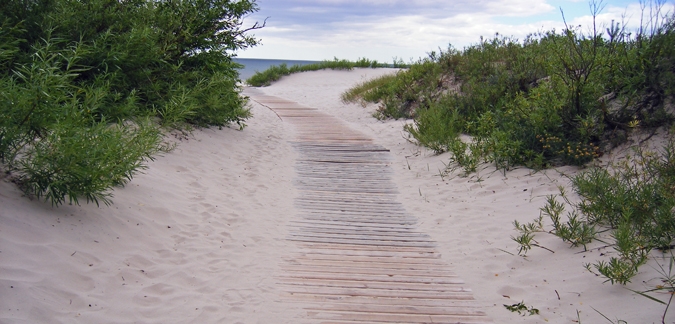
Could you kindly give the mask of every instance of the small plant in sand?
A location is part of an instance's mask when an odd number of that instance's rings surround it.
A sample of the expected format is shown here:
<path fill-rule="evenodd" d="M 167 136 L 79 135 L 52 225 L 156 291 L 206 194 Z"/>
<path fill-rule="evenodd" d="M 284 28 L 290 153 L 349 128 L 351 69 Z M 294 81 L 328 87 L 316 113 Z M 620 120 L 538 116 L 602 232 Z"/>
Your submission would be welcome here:
<path fill-rule="evenodd" d="M 520 301 L 522 302 L 510 305 L 508 305 L 504 304 L 503 306 L 508 310 L 512 312 L 516 312 L 519 314 L 523 316 L 528 315 L 530 316 L 539 314 L 539 310 L 535 308 L 532 306 L 528 306 L 524 304 L 524 302 Z"/>
<path fill-rule="evenodd" d="M 661 282 L 653 288 L 645 291 L 640 291 L 630 290 L 655 302 L 665 305 L 664 312 L 662 318 L 662 324 L 666 324 L 666 316 L 675 295 L 675 256 L 671 254 L 668 259 L 669 261 L 667 268 L 657 262 L 658 267 L 657 272 L 662 276 L 657 279 Z M 652 296 L 653 294 L 667 295 L 667 301 L 663 301 Z"/>
<path fill-rule="evenodd" d="M 643 291 L 637 291 L 632 289 L 625 288 L 637 294 L 655 302 L 665 306 L 661 320 L 661 324 L 666 324 L 666 318 L 671 304 L 675 295 L 675 256 L 671 255 L 667 258 L 668 262 L 668 266 L 664 267 L 661 263 L 657 263 L 658 268 L 657 271 L 661 277 L 655 279 L 660 282 L 654 286 L 654 288 Z M 614 321 L 604 314 L 594 308 L 593 309 L 610 323 L 615 324 L 628 324 L 625 320 L 618 320 Z M 668 298 L 666 302 L 653 296 L 664 295 Z M 580 319 L 578 322 L 581 323 Z"/>
<path fill-rule="evenodd" d="M 629 156 L 612 166 L 612 171 L 602 168 L 592 168 L 572 178 L 574 189 L 581 199 L 579 203 L 571 203 L 562 187 L 560 195 L 549 196 L 538 220 L 529 225 L 514 224 L 522 236 L 513 238 L 520 246 L 519 253 L 525 253 L 532 247 L 533 232 L 542 232 L 542 216 L 548 216 L 554 228 L 548 232 L 557 236 L 574 247 L 583 246 L 586 250 L 586 245 L 596 239 L 600 227 L 608 230 L 613 241 L 612 245 L 617 255 L 608 260 L 585 265 L 587 269 L 604 277 L 611 283 L 627 284 L 638 272 L 640 267 L 647 262 L 650 250 L 671 250 L 675 232 L 675 140 L 671 137 L 668 143 L 660 153 L 637 147 L 633 148 L 634 156 Z M 567 207 L 571 209 L 566 215 L 567 220 L 563 222 L 562 215 Z M 556 198 L 561 198 L 565 203 L 559 202 Z"/>

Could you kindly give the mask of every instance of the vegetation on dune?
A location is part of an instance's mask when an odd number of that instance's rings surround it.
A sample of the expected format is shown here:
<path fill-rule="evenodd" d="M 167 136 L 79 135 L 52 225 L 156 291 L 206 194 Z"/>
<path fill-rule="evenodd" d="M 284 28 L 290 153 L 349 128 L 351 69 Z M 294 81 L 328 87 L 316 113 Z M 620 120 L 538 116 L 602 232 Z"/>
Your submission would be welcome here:
<path fill-rule="evenodd" d="M 652 24 L 634 34 L 629 33 L 615 22 L 606 31 L 585 35 L 577 28 L 570 27 L 560 32 L 551 31 L 530 35 L 523 41 L 498 35 L 491 39 L 485 39 L 461 51 L 451 48 L 441 52 L 435 52 L 392 77 L 375 81 L 379 83 L 372 87 L 351 89 L 343 96 L 343 100 L 379 103 L 377 117 L 414 118 L 414 124 L 406 129 L 417 142 L 438 152 L 451 151 L 461 133 L 470 134 L 478 145 L 473 148 L 483 161 L 495 162 L 501 170 L 516 165 L 525 165 L 537 168 L 564 164 L 583 165 L 613 146 L 622 142 L 633 127 L 652 128 L 668 124 L 674 119 L 667 109 L 675 88 L 675 63 L 673 56 L 675 49 L 675 19 L 663 16 L 663 20 L 651 19 Z M 595 14 L 599 12 L 599 4 L 594 4 Z M 452 150 L 460 156 L 461 150 Z"/>
<path fill-rule="evenodd" d="M 675 138 L 671 131 L 670 137 L 662 149 L 652 150 L 634 146 L 630 155 L 607 168 L 593 167 L 579 173 L 571 178 L 574 190 L 579 199 L 571 199 L 561 186 L 560 194 L 548 196 L 546 204 L 541 208 L 541 215 L 532 222 L 524 224 L 514 221 L 514 225 L 519 235 L 511 238 L 519 245 L 519 254 L 524 255 L 533 247 L 541 247 L 535 240 L 536 233 L 548 233 L 556 236 L 574 247 L 582 247 L 586 252 L 587 246 L 595 240 L 608 244 L 599 248 L 612 247 L 614 252 L 607 252 L 609 259 L 585 264 L 586 269 L 591 273 L 604 277 L 606 283 L 626 285 L 638 274 L 640 267 L 646 264 L 652 251 L 660 251 L 662 259 L 670 259 L 668 270 L 657 262 L 661 284 L 645 291 L 632 291 L 638 294 L 665 305 L 663 320 L 675 294 L 675 274 L 672 269 L 675 259 L 672 252 L 675 235 Z M 649 294 L 655 292 L 664 292 L 668 297 L 665 302 Z M 544 218 L 550 220 L 550 226 L 544 226 Z"/>
<path fill-rule="evenodd" d="M 293 65 L 289 68 L 285 63 L 278 66 L 272 66 L 266 70 L 261 72 L 258 71 L 246 81 L 246 84 L 257 87 L 268 86 L 272 83 L 279 80 L 281 77 L 296 73 L 321 70 L 325 69 L 340 70 L 350 70 L 354 68 L 373 68 L 390 67 L 394 66 L 384 63 L 377 62 L 379 61 L 362 58 L 356 61 L 341 60 L 335 57 L 333 60 L 326 60 L 318 63 L 301 65 Z M 395 64 L 395 68 L 405 66 L 400 62 Z"/>
<path fill-rule="evenodd" d="M 439 153 L 449 151 L 451 156 L 450 169 L 463 168 L 465 174 L 475 172 L 481 163 L 488 163 L 505 172 L 515 166 L 522 165 L 536 169 L 560 165 L 585 165 L 626 141 L 638 130 L 649 135 L 672 124 L 675 81 L 675 14 L 663 14 L 664 1 L 657 1 L 644 6 L 643 27 L 632 33 L 624 29 L 624 25 L 613 22 L 602 31 L 595 29 L 589 34 L 582 33 L 579 27 L 568 27 L 560 32 L 551 31 L 532 34 L 523 41 L 497 35 L 461 50 L 451 49 L 434 53 L 392 76 L 387 76 L 360 84 L 342 94 L 345 102 L 378 103 L 377 118 L 414 118 L 405 128 L 416 142 Z M 609 229 L 611 244 L 617 253 L 607 261 L 588 265 L 588 269 L 614 283 L 627 284 L 646 261 L 651 250 L 671 250 L 675 233 L 675 141 L 671 138 L 662 149 L 652 150 L 637 148 L 632 156 L 607 168 L 592 167 L 572 178 L 572 185 L 581 202 L 574 203 L 563 193 L 550 197 L 539 218 L 528 224 L 514 223 L 519 235 L 513 238 L 519 245 L 521 254 L 538 245 L 534 239 L 536 232 L 550 232 L 574 246 L 584 247 Z M 603 3 L 593 1 L 590 5 L 594 18 L 602 11 Z M 460 141 L 460 134 L 470 134 L 471 142 Z M 544 230 L 544 217 L 550 220 L 552 229 Z M 673 284 L 662 289 L 674 293 Z"/>
<path fill-rule="evenodd" d="M 162 142 L 162 127 L 219 126 L 234 122 L 240 125 L 249 115 L 244 99 L 238 94 L 236 64 L 231 61 L 232 52 L 259 43 L 247 32 L 263 27 L 257 23 L 250 28 L 242 28 L 242 17 L 257 10 L 256 1 L 200 0 L 132 0 L 128 1 L 106 0 L 34 0 L 26 1 L 0 0 L 0 160 L 4 169 L 27 194 L 45 198 L 56 206 L 65 202 L 77 203 L 80 198 L 97 203 L 110 204 L 110 188 L 127 182 L 156 154 L 168 148 Z"/>

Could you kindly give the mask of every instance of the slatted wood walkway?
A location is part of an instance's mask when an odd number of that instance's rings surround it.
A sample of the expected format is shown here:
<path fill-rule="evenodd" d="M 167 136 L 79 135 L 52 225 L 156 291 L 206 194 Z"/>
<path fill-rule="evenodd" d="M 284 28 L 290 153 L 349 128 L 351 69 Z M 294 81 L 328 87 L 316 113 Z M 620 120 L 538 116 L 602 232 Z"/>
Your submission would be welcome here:
<path fill-rule="evenodd" d="M 397 188 L 391 179 L 390 154 L 386 148 L 374 144 L 369 137 L 347 126 L 339 119 L 315 109 L 280 98 L 253 93 L 251 99 L 271 109 L 283 120 L 292 124 L 297 130 L 297 138 L 293 145 L 299 154 L 296 165 L 297 177 L 294 183 L 300 192 L 296 204 L 300 213 L 292 223 L 288 239 L 296 242 L 298 248 L 295 253 L 286 257 L 282 267 L 285 273 L 278 278 L 286 300 L 303 303 L 307 315 L 297 323 L 347 324 L 386 323 L 493 323 L 476 305 L 471 293 L 462 280 L 452 273 L 442 260 L 429 236 L 417 230 L 417 219 L 408 213 L 397 200 Z"/>

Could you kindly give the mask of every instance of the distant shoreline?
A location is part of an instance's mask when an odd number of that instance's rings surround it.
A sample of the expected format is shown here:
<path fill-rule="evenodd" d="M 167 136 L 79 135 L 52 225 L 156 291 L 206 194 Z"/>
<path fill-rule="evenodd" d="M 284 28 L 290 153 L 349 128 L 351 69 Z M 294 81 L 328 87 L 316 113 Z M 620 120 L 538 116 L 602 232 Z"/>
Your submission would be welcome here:
<path fill-rule="evenodd" d="M 273 59 L 266 59 L 244 58 L 233 58 L 234 62 L 244 65 L 244 68 L 239 70 L 240 78 L 243 81 L 249 78 L 254 75 L 256 71 L 261 72 L 267 69 L 271 66 L 285 64 L 289 66 L 296 65 L 305 65 L 317 63 L 322 61 L 295 60 Z"/>

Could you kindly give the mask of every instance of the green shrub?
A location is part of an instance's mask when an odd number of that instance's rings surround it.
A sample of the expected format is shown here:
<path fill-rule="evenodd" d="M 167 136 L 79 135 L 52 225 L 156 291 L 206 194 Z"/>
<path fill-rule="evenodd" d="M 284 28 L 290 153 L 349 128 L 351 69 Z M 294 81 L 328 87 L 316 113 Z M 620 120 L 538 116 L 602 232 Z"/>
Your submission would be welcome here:
<path fill-rule="evenodd" d="M 456 132 L 446 116 L 457 114 L 463 121 L 461 131 L 479 141 L 484 155 L 479 159 L 494 162 L 498 169 L 507 169 L 518 164 L 538 168 L 560 164 L 584 165 L 601 155 L 608 145 L 615 146 L 626 137 L 619 136 L 638 124 L 644 128 L 663 126 L 675 120 L 665 104 L 674 97 L 675 19 L 671 16 L 648 20 L 653 24 L 632 34 L 613 24 L 607 29 L 607 37 L 598 31 L 585 36 L 579 28 L 568 27 L 561 32 L 550 31 L 531 35 L 522 41 L 498 35 L 491 39 L 485 39 L 460 51 L 450 48 L 446 51 L 430 53 L 428 58 L 412 64 L 409 69 L 398 73 L 395 79 L 379 83 L 350 100 L 379 101 L 378 118 L 415 118 L 420 128 L 410 127 L 406 128 L 418 142 L 437 151 L 455 139 Z M 476 127 L 487 113 L 495 122 L 492 128 L 482 131 Z M 448 112 L 423 113 L 432 107 Z M 593 3 L 593 15 L 599 14 L 599 4 Z M 453 131 L 442 131 L 443 124 Z"/>
<path fill-rule="evenodd" d="M 397 79 L 395 74 L 391 74 L 389 75 L 385 75 L 365 81 L 344 92 L 341 96 L 341 100 L 345 103 L 360 103 L 364 106 L 369 102 L 374 103 L 383 99 L 387 93 L 386 87 Z"/>
<path fill-rule="evenodd" d="M 646 250 L 657 249 L 669 249 L 675 236 L 675 215 L 673 211 L 675 207 L 675 197 L 672 192 L 675 187 L 675 179 L 672 175 L 675 158 L 673 154 L 674 144 L 672 139 L 662 152 L 658 153 L 636 149 L 636 156 L 628 158 L 617 166 L 617 170 L 614 174 L 604 169 L 595 169 L 582 173 L 573 179 L 575 190 L 583 200 L 578 206 L 579 210 L 585 215 L 591 224 L 605 224 L 613 228 L 620 228 L 627 225 L 633 235 L 626 238 L 643 240 L 640 245 Z"/>
<path fill-rule="evenodd" d="M 458 113 L 450 111 L 441 107 L 441 105 L 435 105 L 425 110 L 420 111 L 420 115 L 415 120 L 413 125 L 409 124 L 405 126 L 405 130 L 409 132 L 419 143 L 430 148 L 437 153 L 441 153 L 447 151 L 452 143 L 455 142 L 460 133 L 462 121 Z"/>
<path fill-rule="evenodd" d="M 671 137 L 662 152 L 646 151 L 636 147 L 634 157 L 629 157 L 613 167 L 614 172 L 601 168 L 592 168 L 572 178 L 574 189 L 581 199 L 579 203 L 571 203 L 562 191 L 560 196 L 566 203 L 557 202 L 556 196 L 549 196 L 546 205 L 541 208 L 542 215 L 550 218 L 553 228 L 550 232 L 573 246 L 585 246 L 595 239 L 599 228 L 606 228 L 611 231 L 612 245 L 618 254 L 605 261 L 585 265 L 589 271 L 598 273 L 612 283 L 627 284 L 639 272 L 639 267 L 645 264 L 651 251 L 655 249 L 672 250 L 675 237 L 675 176 L 675 139 Z M 526 231 L 516 223 L 516 230 L 527 235 L 513 238 L 520 246 L 519 253 L 526 252 L 530 249 L 534 231 Z M 562 214 L 567 207 L 572 209 L 567 215 L 567 221 L 562 221 Z"/>
<path fill-rule="evenodd" d="M 159 131 L 154 125 L 138 124 L 133 127 L 100 123 L 88 128 L 65 123 L 54 126 L 46 136 L 22 153 L 21 158 L 15 162 L 16 181 L 28 194 L 39 198 L 43 197 L 54 205 L 65 203 L 67 195 L 69 203 L 79 203 L 78 197 L 83 197 L 89 202 L 110 204 L 110 189 L 115 186 L 123 185 L 141 170 L 145 168 L 145 161 L 152 159 L 155 154 L 161 150 L 160 142 L 161 138 Z"/>
<path fill-rule="evenodd" d="M 441 70 L 439 65 L 432 59 L 422 60 L 416 64 L 411 65 L 408 69 L 399 71 L 395 80 L 387 83 L 380 89 L 376 90 L 378 97 L 382 98 L 382 102 L 375 115 L 378 118 L 414 118 L 417 112 L 429 108 L 432 104 L 437 103 L 444 91 L 444 86 L 452 80 L 441 78 Z"/>
<path fill-rule="evenodd" d="M 257 24 L 248 29 L 242 28 L 242 17 L 258 9 L 254 1 L 203 0 L 165 1 L 136 0 L 126 1 L 94 0 L 90 1 L 53 0 L 49 1 L 0 1 L 0 104 L 0 161 L 4 170 L 30 195 L 46 199 L 56 206 L 65 202 L 76 203 L 82 198 L 89 202 L 109 204 L 111 187 L 125 184 L 157 153 L 168 148 L 162 144 L 162 130 L 155 120 L 168 127 L 223 125 L 234 122 L 243 127 L 243 121 L 250 116 L 237 86 L 238 75 L 231 57 L 234 50 L 256 45 L 258 41 L 246 32 L 263 27 Z"/>

